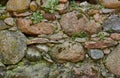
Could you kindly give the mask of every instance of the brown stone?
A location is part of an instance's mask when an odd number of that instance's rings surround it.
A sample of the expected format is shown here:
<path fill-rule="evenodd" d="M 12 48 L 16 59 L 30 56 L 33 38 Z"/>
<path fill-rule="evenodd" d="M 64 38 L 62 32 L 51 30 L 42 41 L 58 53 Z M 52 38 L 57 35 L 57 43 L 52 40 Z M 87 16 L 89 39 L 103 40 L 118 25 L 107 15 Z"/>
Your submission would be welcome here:
<path fill-rule="evenodd" d="M 86 24 L 88 25 L 84 28 L 86 32 L 88 32 L 90 34 L 94 34 L 99 32 L 100 30 L 101 32 L 102 27 L 98 22 L 97 24 L 94 20 L 90 20 L 90 22 Z"/>
<path fill-rule="evenodd" d="M 88 49 L 93 48 L 102 48 L 100 49 L 106 48 L 117 45 L 117 42 L 111 39 L 111 38 L 107 38 L 104 40 L 93 42 L 94 41 L 85 42 L 85 48 L 90 48 Z"/>
<path fill-rule="evenodd" d="M 52 55 L 53 60 L 54 60 L 59 63 L 71 62 L 75 62 L 82 61 L 84 59 L 85 55 L 84 49 L 83 48 L 81 44 L 79 43 L 78 43 L 71 41 L 72 42 L 67 41 L 62 44 L 57 45 L 54 47 L 53 48 L 51 52 L 50 53 L 51 57 Z"/>
<path fill-rule="evenodd" d="M 115 40 L 120 40 L 120 34 L 118 33 L 112 33 L 110 37 Z"/>
<path fill-rule="evenodd" d="M 120 6 L 120 1 L 116 0 L 101 0 L 101 1 L 106 8 L 112 8 L 110 9 L 115 8 L 119 8 Z"/>
<path fill-rule="evenodd" d="M 55 14 L 46 13 L 42 15 L 44 16 L 44 18 L 48 20 L 56 20 L 56 18 Z"/>
<path fill-rule="evenodd" d="M 9 0 L 7 3 L 7 10 L 11 12 L 16 11 L 16 12 L 20 12 L 24 11 L 29 8 L 29 5 L 31 0 Z"/>
<path fill-rule="evenodd" d="M 13 12 L 12 15 L 16 17 L 25 17 L 31 15 L 33 13 L 27 12 L 21 13 Z"/>
<path fill-rule="evenodd" d="M 118 45 L 111 53 L 108 57 L 107 56 L 106 63 L 105 64 L 108 69 L 113 73 L 117 75 L 120 75 L 120 45 Z"/>
<path fill-rule="evenodd" d="M 99 32 L 100 30 L 101 32 L 102 26 L 98 23 L 97 23 L 93 20 L 89 20 L 85 15 L 81 14 L 77 13 L 79 12 L 74 11 L 69 13 L 64 14 L 61 18 L 60 23 L 64 32 L 69 35 L 71 36 L 72 35 L 75 33 L 80 33 L 81 31 L 85 31 L 89 34 L 94 34 Z"/>
<path fill-rule="evenodd" d="M 27 40 L 27 44 L 29 45 L 34 44 L 41 44 L 48 43 L 50 41 L 48 39 L 44 38 L 35 38 Z"/>
<path fill-rule="evenodd" d="M 17 23 L 18 27 L 23 33 L 31 35 L 35 35 L 46 34 L 53 34 L 54 31 L 53 24 L 44 22 L 41 22 L 37 24 L 31 25 L 29 25 L 33 23 L 32 22 L 31 20 L 23 19 L 19 18 L 21 19 L 17 19 Z"/>
<path fill-rule="evenodd" d="M 78 16 L 78 12 L 74 11 L 63 15 L 62 16 L 60 22 L 60 23 L 62 27 L 63 31 L 69 35 L 71 35 L 75 33 L 76 32 L 81 32 L 86 25 L 87 21 L 85 17 L 82 15 L 81 14 L 81 18 L 78 19 L 77 14 Z"/>

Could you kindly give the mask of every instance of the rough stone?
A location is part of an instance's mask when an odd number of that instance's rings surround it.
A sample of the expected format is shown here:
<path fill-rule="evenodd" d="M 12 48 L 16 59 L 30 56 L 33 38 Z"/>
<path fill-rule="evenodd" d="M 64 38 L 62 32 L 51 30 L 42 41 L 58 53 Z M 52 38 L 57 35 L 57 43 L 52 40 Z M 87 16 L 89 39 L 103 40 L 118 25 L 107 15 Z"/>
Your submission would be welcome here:
<path fill-rule="evenodd" d="M 31 35 L 36 35 L 45 34 L 49 35 L 47 34 L 53 34 L 54 32 L 54 28 L 52 23 L 41 22 L 33 25 L 29 25 L 33 23 L 32 22 L 31 20 L 23 19 L 17 19 L 17 23 L 18 27 L 23 33 Z"/>
<path fill-rule="evenodd" d="M 54 34 L 49 37 L 49 39 L 53 40 L 57 40 L 55 41 L 59 40 L 69 37 L 62 32 L 57 32 L 59 33 Z"/>
<path fill-rule="evenodd" d="M 4 21 L 7 25 L 12 26 L 16 25 L 15 24 L 15 22 L 13 18 L 6 18 Z"/>
<path fill-rule="evenodd" d="M 71 35 L 76 32 L 81 32 L 81 31 L 85 25 L 86 21 L 86 19 L 84 18 L 80 18 L 79 21 L 77 17 L 78 13 L 76 11 L 72 11 L 74 12 L 67 13 L 63 15 L 62 16 L 60 22 L 61 25 L 65 33 L 68 33 L 66 34 Z"/>
<path fill-rule="evenodd" d="M 103 24 L 104 31 L 113 32 L 119 32 L 120 34 L 120 17 L 116 15 L 113 15 L 109 17 Z"/>
<path fill-rule="evenodd" d="M 42 45 L 38 44 L 37 46 L 36 44 L 36 48 L 41 52 L 45 52 L 46 54 L 49 50 L 47 46 L 46 45 Z"/>
<path fill-rule="evenodd" d="M 75 41 L 77 42 L 79 42 L 83 43 L 87 41 L 87 38 L 76 38 Z"/>
<path fill-rule="evenodd" d="M 11 12 L 15 11 L 18 12 L 24 11 L 29 8 L 30 2 L 32 0 L 9 0 L 7 3 L 7 10 Z"/>
<path fill-rule="evenodd" d="M 3 22 L 5 21 L 0 20 L 0 30 L 3 30 L 8 28 L 10 27 Z"/>
<path fill-rule="evenodd" d="M 44 18 L 48 20 L 56 20 L 56 18 L 55 14 L 48 13 L 44 13 L 46 14 L 43 14 Z"/>
<path fill-rule="evenodd" d="M 115 40 L 120 40 L 120 34 L 118 33 L 112 33 L 110 37 Z"/>
<path fill-rule="evenodd" d="M 110 53 L 112 54 L 109 54 L 106 60 L 106 63 L 105 64 L 108 69 L 113 73 L 117 75 L 120 75 L 120 45 L 119 45 Z"/>
<path fill-rule="evenodd" d="M 88 52 L 91 58 L 96 60 L 100 59 L 104 57 L 104 54 L 102 50 L 94 49 L 90 49 L 92 50 L 88 50 L 90 51 Z"/>
<path fill-rule="evenodd" d="M 80 33 L 81 31 L 85 31 L 90 34 L 94 34 L 100 31 L 102 27 L 100 24 L 95 23 L 95 21 L 94 20 L 90 20 L 85 16 L 81 13 L 81 14 L 76 11 L 72 11 L 72 12 L 67 13 L 63 15 L 62 16 L 60 22 L 61 25 L 64 32 L 69 35 L 71 36 L 72 35 L 75 33 Z"/>
<path fill-rule="evenodd" d="M 32 13 L 27 11 L 28 12 L 21 13 L 13 12 L 13 14 L 11 14 L 15 17 L 25 17 L 31 15 L 32 15 Z"/>
<path fill-rule="evenodd" d="M 102 27 L 98 22 L 97 24 L 94 20 L 90 20 L 86 25 L 86 27 L 84 27 L 84 30 L 90 34 L 95 34 L 101 31 Z"/>
<path fill-rule="evenodd" d="M 10 78 L 8 77 L 12 78 L 47 78 L 50 70 L 48 66 L 49 65 L 47 65 L 43 62 L 33 65 L 27 66 L 18 66 L 15 70 L 14 68 L 12 73 L 8 72 L 9 75 L 10 76 L 5 78 Z M 13 75 L 13 73 L 14 73 L 14 74 Z"/>
<path fill-rule="evenodd" d="M 119 8 L 120 6 L 120 1 L 118 0 L 108 0 L 110 1 L 106 0 L 100 0 L 105 7 L 108 8 Z"/>
<path fill-rule="evenodd" d="M 35 38 L 27 40 L 27 44 L 29 45 L 34 44 L 41 44 L 48 43 L 50 41 L 46 38 Z"/>
<path fill-rule="evenodd" d="M 24 57 L 26 48 L 26 38 L 22 33 L 18 31 L 14 32 L 6 30 L 2 30 L 4 31 L 0 31 L 0 57 L 3 63 L 6 64 L 16 64 L 17 63 Z"/>
<path fill-rule="evenodd" d="M 115 41 L 110 38 L 106 38 L 105 40 L 95 41 L 91 41 L 85 42 L 85 46 L 84 44 L 85 48 L 90 48 L 88 49 L 93 48 L 100 48 L 101 49 L 111 47 L 117 45 L 117 41 Z"/>
<path fill-rule="evenodd" d="M 103 8 L 102 10 L 101 8 L 101 13 L 106 14 L 115 12 L 115 9 L 107 9 Z"/>
<path fill-rule="evenodd" d="M 38 61 L 41 59 L 41 54 L 37 48 L 34 47 L 36 46 L 32 46 L 28 47 L 26 55 L 26 58 L 31 61 L 35 61 L 33 62 Z"/>
<path fill-rule="evenodd" d="M 52 55 L 53 60 L 54 60 L 60 63 L 63 63 L 68 61 L 73 62 L 77 62 L 83 60 L 85 55 L 84 50 L 81 44 L 79 43 L 78 43 L 71 41 L 72 42 L 67 41 L 62 44 L 58 45 L 57 45 L 54 47 L 53 48 L 50 53 L 51 57 Z"/>

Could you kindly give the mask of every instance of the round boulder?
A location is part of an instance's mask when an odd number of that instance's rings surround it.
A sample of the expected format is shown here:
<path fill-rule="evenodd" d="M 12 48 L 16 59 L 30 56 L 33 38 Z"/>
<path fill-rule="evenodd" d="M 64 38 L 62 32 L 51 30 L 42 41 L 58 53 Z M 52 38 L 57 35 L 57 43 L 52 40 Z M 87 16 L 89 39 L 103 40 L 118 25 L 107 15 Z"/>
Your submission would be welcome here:
<path fill-rule="evenodd" d="M 17 63 L 24 57 L 26 48 L 26 38 L 22 33 L 18 31 L 14 32 L 6 30 L 2 30 L 4 31 L 0 31 L 0 58 L 4 64 L 16 64 Z"/>
<path fill-rule="evenodd" d="M 62 44 L 57 45 L 54 47 L 53 48 L 51 52 L 50 53 L 51 57 L 52 55 L 53 60 L 55 60 L 57 62 L 62 63 L 70 61 L 71 62 L 76 62 L 80 61 L 84 59 L 85 53 L 83 48 L 81 44 L 79 43 L 78 43 L 71 41 L 67 41 Z"/>

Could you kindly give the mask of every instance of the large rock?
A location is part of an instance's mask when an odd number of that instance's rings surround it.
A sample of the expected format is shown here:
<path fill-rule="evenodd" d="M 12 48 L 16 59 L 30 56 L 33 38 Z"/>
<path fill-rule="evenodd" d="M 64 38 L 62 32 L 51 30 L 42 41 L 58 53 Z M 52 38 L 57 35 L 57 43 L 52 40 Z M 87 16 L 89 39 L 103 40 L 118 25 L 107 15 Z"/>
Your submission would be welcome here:
<path fill-rule="evenodd" d="M 72 42 L 74 41 L 69 42 L 71 41 L 67 41 L 62 44 L 58 45 L 54 47 L 53 48 L 51 52 L 50 53 L 51 57 L 52 55 L 53 60 L 55 60 L 60 63 L 63 63 L 68 61 L 72 62 L 76 62 L 80 61 L 84 59 L 85 53 L 83 48 L 81 44 L 80 43 Z"/>
<path fill-rule="evenodd" d="M 20 32 L 19 31 L 15 32 L 10 31 L 6 30 L 2 30 L 4 31 L 0 31 L 0 57 L 3 63 L 6 64 L 16 64 L 17 63 L 24 57 L 26 48 L 26 37 Z"/>
<path fill-rule="evenodd" d="M 120 1 L 118 0 L 100 0 L 105 7 L 108 8 L 119 8 L 120 6 Z"/>
<path fill-rule="evenodd" d="M 8 74 L 5 76 L 9 76 L 8 75 L 10 76 L 5 78 L 48 78 L 49 72 L 50 70 L 48 66 L 44 63 L 40 63 L 38 64 L 27 66 L 20 66 L 13 70 L 13 71 L 11 74 L 8 70 Z"/>
<path fill-rule="evenodd" d="M 106 61 L 106 67 L 112 72 L 117 75 L 120 75 L 120 45 L 118 45 L 111 53 L 107 58 Z"/>
<path fill-rule="evenodd" d="M 115 32 L 119 32 L 120 34 L 120 17 L 116 15 L 113 15 L 109 17 L 103 24 L 104 31 Z"/>
<path fill-rule="evenodd" d="M 15 11 L 18 12 L 24 11 L 29 8 L 30 2 L 32 0 L 9 0 L 7 3 L 7 10 L 11 12 Z"/>
<path fill-rule="evenodd" d="M 17 19 L 17 23 L 18 27 L 23 33 L 31 35 L 36 35 L 45 34 L 49 35 L 47 34 L 53 34 L 54 32 L 54 25 L 52 23 L 42 22 L 32 25 L 31 26 L 32 22 L 31 20 L 23 19 Z"/>
<path fill-rule="evenodd" d="M 84 26 L 85 26 L 86 20 L 84 17 L 81 17 L 78 21 L 78 16 L 77 18 L 78 12 L 74 11 L 73 12 L 67 13 L 63 15 L 62 16 L 60 22 L 61 25 L 65 33 L 68 33 L 66 34 L 71 35 L 75 33 L 76 32 L 81 32 Z"/>
<path fill-rule="evenodd" d="M 79 12 L 75 11 L 67 13 L 63 15 L 62 16 L 60 22 L 61 25 L 64 32 L 69 35 L 72 35 L 76 33 L 80 33 L 81 31 L 85 31 L 90 34 L 94 34 L 100 31 L 101 29 L 101 25 L 100 25 L 96 23 L 94 22 L 96 21 L 91 20 L 91 21 L 83 14 L 82 13 L 80 14 Z"/>

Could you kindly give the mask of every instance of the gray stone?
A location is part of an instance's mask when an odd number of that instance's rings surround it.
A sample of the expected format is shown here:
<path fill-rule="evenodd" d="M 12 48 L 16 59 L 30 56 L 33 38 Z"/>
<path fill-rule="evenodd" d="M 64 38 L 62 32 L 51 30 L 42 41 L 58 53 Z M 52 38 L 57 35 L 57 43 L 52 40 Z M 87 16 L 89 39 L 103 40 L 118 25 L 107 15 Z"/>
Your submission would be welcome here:
<path fill-rule="evenodd" d="M 42 45 L 38 44 L 37 46 L 36 44 L 36 48 L 41 52 L 46 52 L 47 54 L 48 50 L 48 47 L 46 45 Z"/>
<path fill-rule="evenodd" d="M 110 56 L 109 54 L 106 60 L 106 63 L 105 64 L 108 69 L 113 73 L 117 75 L 120 75 L 120 45 L 119 45 L 111 52 Z"/>
<path fill-rule="evenodd" d="M 10 78 L 48 78 L 49 72 L 50 70 L 48 66 L 44 63 L 38 63 L 38 64 L 27 66 L 18 66 L 16 69 L 15 68 L 11 74 L 9 70 L 7 74 L 8 75 L 9 73 Z M 7 76 L 6 78 L 8 78 Z"/>
<path fill-rule="evenodd" d="M 76 62 L 80 61 L 84 59 L 85 53 L 83 48 L 81 44 L 79 43 L 77 43 L 73 41 L 67 41 L 62 44 L 57 45 L 54 47 L 53 48 L 50 53 L 51 57 L 52 55 L 53 60 L 54 60 L 60 63 L 68 62 L 68 61 L 72 62 Z"/>
<path fill-rule="evenodd" d="M 105 14 L 110 13 L 116 12 L 115 11 L 115 9 L 107 9 L 103 8 L 102 7 L 101 12 Z"/>
<path fill-rule="evenodd" d="M 103 24 L 104 31 L 108 31 L 111 32 L 109 31 L 114 32 L 119 32 L 120 34 L 120 17 L 116 15 L 113 15 L 109 17 Z"/>
<path fill-rule="evenodd" d="M 89 52 L 89 54 L 91 58 L 96 60 L 99 59 L 103 58 L 104 56 L 104 54 L 102 50 L 95 49 L 91 49 Z"/>
<path fill-rule="evenodd" d="M 31 61 L 39 61 L 41 58 L 41 54 L 38 49 L 34 46 L 29 46 L 31 47 L 28 47 L 27 51 L 26 58 Z"/>
<path fill-rule="evenodd" d="M 4 21 L 7 25 L 12 26 L 16 25 L 15 24 L 15 22 L 13 18 L 6 18 Z"/>
<path fill-rule="evenodd" d="M 3 30 L 9 28 L 9 26 L 8 26 L 3 22 L 5 21 L 0 20 L 0 30 Z"/>
<path fill-rule="evenodd" d="M 0 78 L 4 78 L 6 70 L 6 68 L 4 64 L 0 62 Z"/>
<path fill-rule="evenodd" d="M 14 32 L 6 30 L 2 30 L 4 31 L 0 31 L 0 57 L 3 63 L 6 64 L 16 64 L 17 63 L 24 57 L 26 48 L 26 38 L 22 33 L 18 31 Z"/>
<path fill-rule="evenodd" d="M 59 65 L 55 64 L 51 66 L 51 70 L 49 74 L 49 77 L 47 78 L 75 78 L 73 73 L 75 72 L 70 72 L 73 70 L 71 70 L 73 66 L 69 63 L 66 63 L 66 64 L 62 66 L 57 66 Z"/>

